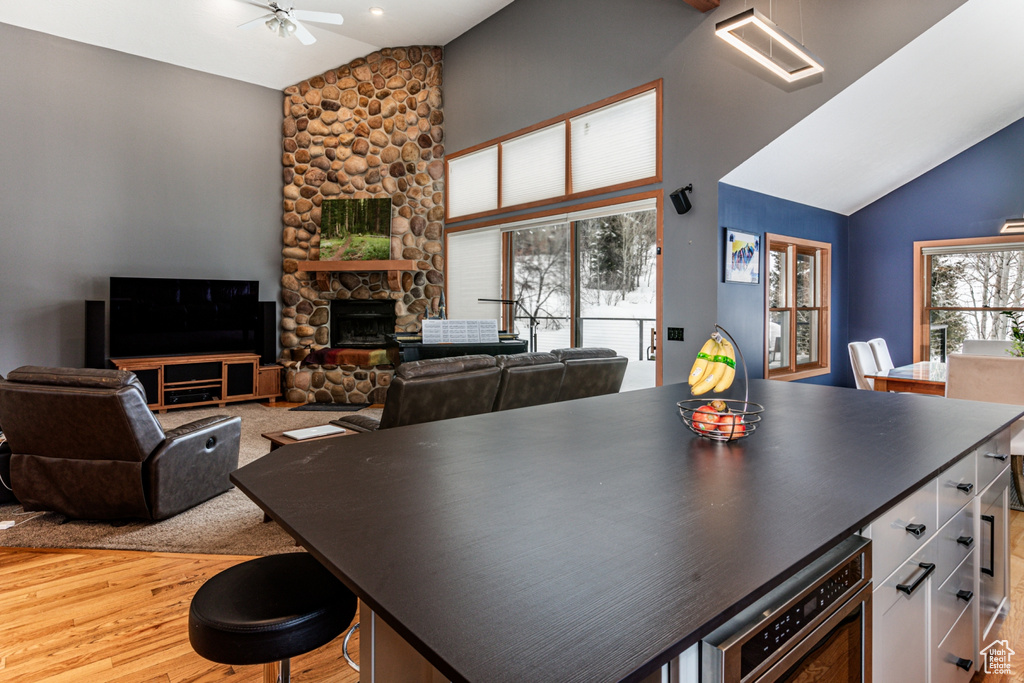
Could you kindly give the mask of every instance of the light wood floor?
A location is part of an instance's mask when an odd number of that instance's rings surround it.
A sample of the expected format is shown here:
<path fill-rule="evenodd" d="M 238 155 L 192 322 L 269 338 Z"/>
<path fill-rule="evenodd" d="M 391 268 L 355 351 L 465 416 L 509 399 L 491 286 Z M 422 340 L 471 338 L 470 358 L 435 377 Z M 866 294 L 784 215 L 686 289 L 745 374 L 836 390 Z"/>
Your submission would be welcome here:
<path fill-rule="evenodd" d="M 231 667 L 210 662 L 193 653 L 187 638 L 187 610 L 193 594 L 205 580 L 247 557 L 93 550 L 44 550 L 0 548 L 0 680 L 6 683 L 69 682 L 130 683 L 240 681 L 262 681 L 261 666 Z M 321 649 L 292 660 L 292 678 L 297 682 L 357 683 L 359 676 L 344 662 L 341 637 Z M 358 630 L 349 649 L 358 652 Z"/>
<path fill-rule="evenodd" d="M 90 683 L 168 683 L 263 680 L 260 666 L 233 667 L 211 663 L 195 654 L 187 641 L 187 615 L 190 598 L 205 580 L 246 557 L 89 550 L 44 550 L 0 548 L 0 681 L 15 683 L 59 682 Z M 1024 652 L 1024 513 L 1010 511 L 1012 611 L 1001 632 L 1015 652 Z M 343 660 L 340 637 L 323 648 L 292 661 L 293 681 L 304 682 L 358 683 L 359 677 Z M 1014 667 L 1015 677 L 975 675 L 971 683 L 1017 683 L 1024 680 L 1024 654 Z M 352 641 L 352 652 L 358 652 L 358 630 Z"/>

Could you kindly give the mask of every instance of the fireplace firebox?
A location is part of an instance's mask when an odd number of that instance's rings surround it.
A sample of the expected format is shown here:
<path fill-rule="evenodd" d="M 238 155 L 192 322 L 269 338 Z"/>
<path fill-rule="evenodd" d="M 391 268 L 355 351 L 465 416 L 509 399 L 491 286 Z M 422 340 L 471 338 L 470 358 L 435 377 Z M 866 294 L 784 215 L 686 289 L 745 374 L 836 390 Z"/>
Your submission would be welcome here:
<path fill-rule="evenodd" d="M 396 315 L 394 302 L 390 300 L 332 300 L 330 307 L 330 320 L 331 346 L 335 348 L 374 348 L 386 346 L 386 335 L 395 333 Z"/>

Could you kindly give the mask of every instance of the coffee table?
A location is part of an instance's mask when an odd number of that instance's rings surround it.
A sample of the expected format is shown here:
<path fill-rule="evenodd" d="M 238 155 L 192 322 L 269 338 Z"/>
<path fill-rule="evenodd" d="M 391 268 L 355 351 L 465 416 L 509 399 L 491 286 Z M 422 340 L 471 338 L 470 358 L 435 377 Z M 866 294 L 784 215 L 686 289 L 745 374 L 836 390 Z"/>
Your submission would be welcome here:
<path fill-rule="evenodd" d="M 303 443 L 325 439 L 347 436 L 358 433 L 350 429 L 347 429 L 343 432 L 305 439 L 297 440 L 284 435 L 285 430 L 265 433 L 260 434 L 262 437 L 268 439 L 271 443 L 270 450 L 272 451 L 282 446 L 299 443 Z"/>

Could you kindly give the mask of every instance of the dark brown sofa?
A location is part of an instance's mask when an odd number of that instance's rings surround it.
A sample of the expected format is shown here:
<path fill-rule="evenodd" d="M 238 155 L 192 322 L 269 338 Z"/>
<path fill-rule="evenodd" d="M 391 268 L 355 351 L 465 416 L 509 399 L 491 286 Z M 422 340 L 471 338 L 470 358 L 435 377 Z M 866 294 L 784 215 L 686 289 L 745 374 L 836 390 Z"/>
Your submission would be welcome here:
<path fill-rule="evenodd" d="M 557 400 L 566 367 L 553 354 L 544 352 L 534 352 L 495 356 L 497 366 L 501 372 L 500 381 L 493 407 L 493 411 L 498 411 L 551 403 Z"/>
<path fill-rule="evenodd" d="M 101 519 L 136 518 L 159 520 L 177 514 L 229 489 L 228 474 L 237 468 L 241 419 L 218 416 L 201 419 L 165 433 L 146 404 L 145 391 L 133 373 L 126 371 L 25 366 L 10 373 L 6 381 L 0 379 L 0 418 L 11 449 L 11 484 L 25 510 L 50 510 L 75 518 Z"/>
<path fill-rule="evenodd" d="M 389 388 L 380 421 L 361 415 L 352 415 L 333 420 L 333 424 L 355 431 L 363 432 L 491 412 L 498 386 L 500 373 L 494 357 L 487 355 L 468 355 L 459 357 L 428 359 L 399 364 Z"/>
<path fill-rule="evenodd" d="M 613 349 L 597 347 L 590 348 L 566 348 L 553 350 L 552 354 L 565 365 L 565 371 L 558 397 L 559 401 L 570 400 L 619 392 L 624 376 L 628 359 L 618 355 Z"/>

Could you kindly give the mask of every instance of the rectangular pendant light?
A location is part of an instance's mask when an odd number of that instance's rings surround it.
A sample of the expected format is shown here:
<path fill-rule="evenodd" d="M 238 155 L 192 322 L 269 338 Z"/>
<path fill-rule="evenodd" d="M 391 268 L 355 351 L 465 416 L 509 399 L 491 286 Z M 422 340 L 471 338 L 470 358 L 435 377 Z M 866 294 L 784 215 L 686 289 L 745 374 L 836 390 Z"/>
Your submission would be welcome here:
<path fill-rule="evenodd" d="M 773 22 L 755 9 L 752 8 L 716 24 L 716 35 L 789 83 L 824 71 L 823 65 L 807 49 L 784 32 Z M 740 33 L 741 29 L 756 30 L 762 32 L 772 46 L 783 49 L 787 55 L 792 57 L 796 66 L 791 68 L 743 37 Z"/>
<path fill-rule="evenodd" d="M 1007 234 L 1024 233 L 1024 218 L 1017 219 L 1010 219 L 1006 221 L 1000 230 L 1000 234 Z"/>

